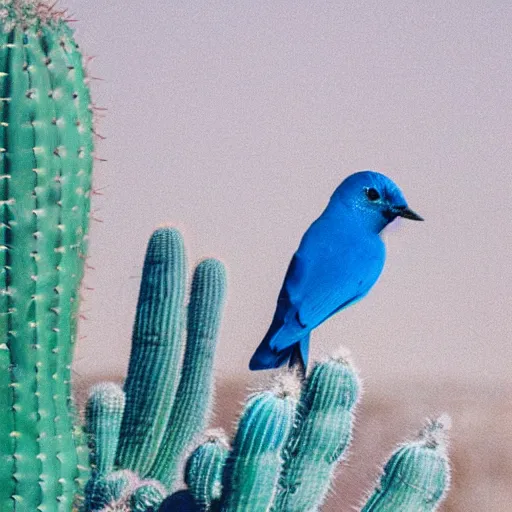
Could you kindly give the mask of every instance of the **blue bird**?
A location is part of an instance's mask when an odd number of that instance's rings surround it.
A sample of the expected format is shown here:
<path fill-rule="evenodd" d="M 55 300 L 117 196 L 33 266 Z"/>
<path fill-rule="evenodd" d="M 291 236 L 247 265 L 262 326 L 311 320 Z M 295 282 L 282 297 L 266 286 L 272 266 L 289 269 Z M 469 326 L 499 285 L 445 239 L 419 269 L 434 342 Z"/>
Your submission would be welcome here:
<path fill-rule="evenodd" d="M 306 231 L 289 265 L 278 299 L 273 319 L 268 331 L 251 359 L 249 366 L 251 370 L 270 369 L 280 367 L 288 361 L 290 366 L 297 366 L 303 375 L 308 362 L 309 340 L 311 331 L 333 315 L 362 299 L 377 281 L 385 263 L 385 246 L 380 236 L 381 231 L 397 217 L 420 221 L 422 217 L 409 208 L 403 194 L 395 183 L 383 174 L 370 171 L 362 171 L 347 177 L 334 192 L 326 208 L 317 220 Z"/>

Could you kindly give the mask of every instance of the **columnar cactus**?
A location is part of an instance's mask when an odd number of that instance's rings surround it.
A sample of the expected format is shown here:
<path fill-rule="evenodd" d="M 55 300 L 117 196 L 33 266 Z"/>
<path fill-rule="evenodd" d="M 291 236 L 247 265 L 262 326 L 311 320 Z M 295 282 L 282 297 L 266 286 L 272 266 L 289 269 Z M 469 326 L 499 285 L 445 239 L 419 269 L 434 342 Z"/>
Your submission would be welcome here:
<path fill-rule="evenodd" d="M 176 393 L 179 380 L 182 338 L 183 318 L 182 308 L 185 296 L 186 280 L 186 266 L 184 245 L 180 232 L 172 229 L 159 229 L 152 234 L 147 250 L 143 270 L 132 341 L 132 350 L 125 387 L 126 399 L 126 407 L 123 419 L 118 454 L 118 465 L 137 472 L 142 475 L 147 474 L 157 456 L 158 450 Z"/>
<path fill-rule="evenodd" d="M 70 29 L 60 15 L 42 2 L 23 0 L 0 1 L 0 179 L 1 183 L 0 268 L 0 408 L 2 415 L 0 432 L 0 510 L 70 510 L 75 494 L 86 474 L 86 451 L 75 428 L 70 387 L 70 368 L 76 336 L 80 284 L 82 279 L 88 227 L 93 149 L 93 135 L 91 103 L 80 52 Z"/>

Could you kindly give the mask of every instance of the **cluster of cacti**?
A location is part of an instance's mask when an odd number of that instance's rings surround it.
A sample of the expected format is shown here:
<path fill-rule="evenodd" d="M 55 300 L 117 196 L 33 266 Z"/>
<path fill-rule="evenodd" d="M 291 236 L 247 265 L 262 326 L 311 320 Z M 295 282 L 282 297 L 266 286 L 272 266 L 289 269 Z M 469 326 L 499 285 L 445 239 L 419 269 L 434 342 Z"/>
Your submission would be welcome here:
<path fill-rule="evenodd" d="M 276 388 L 253 395 L 247 402 L 229 453 L 224 438 L 211 436 L 196 448 L 188 460 L 185 475 L 187 490 L 180 491 L 167 498 L 162 505 L 160 512 L 170 512 L 176 510 L 199 512 L 240 512 L 248 510 L 280 512 L 298 512 L 319 510 L 328 492 L 334 469 L 346 452 L 352 436 L 353 410 L 359 395 L 358 379 L 351 365 L 341 356 L 316 364 L 302 386 L 302 390 L 297 401 L 297 390 L 301 384 L 286 381 Z M 386 465 L 379 485 L 364 507 L 363 512 L 430 512 L 436 510 L 449 484 L 449 469 L 444 442 L 446 420 L 428 422 L 417 441 L 405 444 L 396 451 Z"/>
<path fill-rule="evenodd" d="M 183 241 L 178 231 L 163 227 L 152 235 L 146 255 L 136 316 L 128 377 L 124 392 L 116 383 L 99 384 L 92 389 L 86 409 L 87 427 L 93 438 L 91 457 L 93 475 L 86 488 L 85 511 L 132 510 L 155 510 L 176 481 L 182 458 L 196 435 L 205 427 L 210 404 L 212 365 L 224 295 L 225 279 L 223 266 L 217 260 L 205 260 L 196 267 L 187 312 L 187 343 L 183 348 L 182 331 L 185 321 L 183 310 L 186 268 Z M 315 365 L 303 383 L 296 374 L 286 372 L 278 376 L 272 388 L 249 396 L 231 446 L 221 432 L 210 431 L 187 459 L 184 472 L 187 489 L 173 494 L 162 503 L 161 511 L 179 510 L 236 512 L 249 510 L 298 512 L 318 510 L 327 495 L 334 470 L 350 444 L 355 407 L 360 391 L 358 376 L 346 357 L 340 356 Z M 400 508 L 405 511 L 435 510 L 448 483 L 448 463 L 440 443 L 433 443 L 435 427 L 428 430 L 428 443 L 421 441 L 403 446 L 399 453 L 415 453 L 404 466 L 408 474 L 388 470 L 397 456 L 386 466 L 386 483 L 368 502 L 365 510 L 388 510 L 387 503 L 414 503 L 415 508 Z M 433 487 L 428 492 L 417 491 L 422 479 Z M 411 485 L 403 484 L 409 477 Z"/>
<path fill-rule="evenodd" d="M 128 375 L 123 390 L 115 384 L 109 383 L 97 385 L 91 391 L 86 410 L 87 429 L 92 436 L 91 461 L 94 473 L 87 485 L 84 509 L 99 510 L 107 507 L 127 507 L 131 510 L 139 510 L 145 502 L 147 507 L 159 504 L 177 477 L 182 454 L 197 434 L 203 431 L 207 423 L 211 404 L 213 361 L 225 295 L 225 270 L 222 263 L 214 259 L 206 259 L 198 264 L 194 271 L 188 307 L 184 305 L 186 285 L 186 260 L 183 239 L 177 230 L 170 228 L 160 228 L 153 233 L 147 248 L 135 321 Z M 125 486 L 119 484 L 119 476 L 125 476 Z"/>
<path fill-rule="evenodd" d="M 71 396 L 71 365 L 76 336 L 80 284 L 82 280 L 88 227 L 93 153 L 93 132 L 91 103 L 80 52 L 62 15 L 44 3 L 26 0 L 0 1 L 0 182 L 1 186 L 0 257 L 0 338 L 0 511 L 69 511 L 81 482 L 87 478 L 87 452 L 75 423 Z"/>

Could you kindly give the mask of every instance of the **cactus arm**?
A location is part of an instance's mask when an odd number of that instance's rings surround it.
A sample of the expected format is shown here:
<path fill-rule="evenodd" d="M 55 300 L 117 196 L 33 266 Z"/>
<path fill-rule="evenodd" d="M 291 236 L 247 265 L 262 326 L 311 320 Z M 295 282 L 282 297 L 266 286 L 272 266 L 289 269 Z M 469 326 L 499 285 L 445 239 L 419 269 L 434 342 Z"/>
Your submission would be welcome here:
<path fill-rule="evenodd" d="M 190 456 L 187 461 L 185 469 L 185 482 L 196 503 L 199 512 L 207 512 L 212 509 L 212 505 L 220 499 L 222 488 L 222 473 L 228 455 L 229 449 L 228 441 L 223 434 L 212 431 L 204 442 L 197 447 Z"/>
<path fill-rule="evenodd" d="M 278 510 L 293 512 L 316 509 L 321 505 L 328 491 L 334 468 L 351 441 L 353 420 L 353 409 L 359 397 L 359 381 L 353 369 L 342 357 L 322 363 L 316 364 L 306 382 L 299 401 L 297 419 L 285 452 L 285 461 L 280 481 L 280 490 L 276 501 Z"/>
<path fill-rule="evenodd" d="M 431 512 L 436 511 L 449 486 L 450 478 L 449 464 L 446 453 L 446 431 L 449 426 L 449 418 L 443 417 L 438 420 L 430 421 L 422 431 L 417 441 L 404 444 L 395 451 L 386 465 L 378 486 L 363 508 L 361 512 L 388 512 L 397 511 Z"/>
<path fill-rule="evenodd" d="M 272 391 L 265 391 L 249 398 L 240 421 L 230 454 L 227 460 L 223 476 L 223 488 L 220 509 L 224 512 L 242 512 L 250 510 L 267 511 L 271 507 L 276 493 L 279 476 L 282 465 L 282 452 L 293 424 L 295 412 L 295 398 L 287 394 L 281 395 Z"/>
<path fill-rule="evenodd" d="M 182 307 L 184 298 L 186 265 L 183 240 L 177 229 L 161 228 L 154 232 L 149 242 L 144 265 L 133 335 L 132 350 L 125 387 L 126 403 L 117 458 L 119 466 L 136 471 L 142 476 L 146 475 L 158 454 L 158 450 L 171 410 L 177 388 L 181 358 Z"/>
<path fill-rule="evenodd" d="M 159 455 L 150 473 L 151 478 L 157 478 L 170 488 L 176 477 L 181 454 L 191 442 L 194 436 L 203 430 L 207 423 L 211 404 L 211 390 L 213 378 L 213 362 L 225 296 L 226 280 L 224 264 L 214 259 L 208 259 L 201 262 L 196 268 L 192 282 L 190 303 L 188 307 L 187 330 L 187 343 L 177 395 L 180 399 L 175 401 L 160 448 Z"/>

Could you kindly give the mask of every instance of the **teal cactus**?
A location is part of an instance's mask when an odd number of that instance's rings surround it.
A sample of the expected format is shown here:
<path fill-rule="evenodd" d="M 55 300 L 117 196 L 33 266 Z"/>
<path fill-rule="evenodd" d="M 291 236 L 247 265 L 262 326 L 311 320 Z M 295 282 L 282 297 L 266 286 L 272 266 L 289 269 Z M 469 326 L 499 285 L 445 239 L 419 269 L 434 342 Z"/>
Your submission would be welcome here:
<path fill-rule="evenodd" d="M 130 501 L 130 510 L 133 512 L 156 512 L 165 497 L 167 493 L 163 487 L 156 483 L 146 483 L 136 489 L 131 496 Z"/>
<path fill-rule="evenodd" d="M 90 434 L 91 444 L 90 459 L 93 470 L 91 478 L 87 484 L 85 491 L 86 498 L 85 509 L 90 510 L 99 510 L 109 503 L 119 499 L 118 481 L 111 478 L 118 443 L 120 428 L 125 402 L 124 391 L 116 384 L 108 382 L 96 384 L 91 389 L 85 412 L 86 429 Z"/>
<path fill-rule="evenodd" d="M 126 395 L 126 406 L 122 424 L 118 453 L 118 463 L 121 467 L 135 471 L 142 475 L 146 475 L 155 460 L 176 393 L 179 376 L 181 354 L 182 310 L 186 285 L 186 264 L 183 240 L 178 230 L 168 229 L 159 229 L 153 233 L 149 242 L 144 263 L 142 279 L 133 332 L 132 349 L 126 382 L 124 387 Z"/>
<path fill-rule="evenodd" d="M 183 448 L 189 446 L 195 435 L 206 427 L 212 399 L 213 364 L 217 339 L 219 331 L 222 307 L 225 296 L 225 270 L 223 265 L 215 259 L 206 259 L 198 264 L 193 277 L 190 302 L 188 306 L 187 323 L 187 341 L 179 385 L 177 391 L 178 400 L 174 403 L 160 447 L 158 456 L 149 474 L 153 478 L 157 478 L 170 487 L 177 477 L 177 472 Z"/>
<path fill-rule="evenodd" d="M 221 511 L 228 512 L 255 510 L 269 510 L 275 498 L 279 476 L 283 463 L 283 450 L 295 418 L 298 385 L 291 378 L 287 384 L 284 380 L 274 389 L 255 394 L 247 402 L 238 426 L 237 432 L 223 473 L 223 489 L 221 501 Z"/>
<path fill-rule="evenodd" d="M 228 441 L 225 435 L 222 431 L 211 431 L 206 433 L 206 440 L 195 449 L 187 460 L 185 471 L 185 482 L 195 502 L 198 512 L 205 512 L 211 509 L 220 500 L 222 488 L 222 476 L 224 467 L 229 451 L 229 446 Z"/>
<path fill-rule="evenodd" d="M 193 451 L 187 462 L 185 479 L 188 489 L 176 493 L 163 502 L 160 512 L 166 512 L 179 509 L 204 512 L 255 510 L 263 510 L 275 512 L 319 511 L 326 495 L 336 466 L 342 458 L 351 441 L 354 412 L 360 393 L 359 378 L 346 357 L 337 356 L 316 364 L 303 384 L 296 410 L 293 405 L 295 375 L 283 375 L 290 400 L 288 405 L 273 389 L 251 396 L 246 405 L 229 455 L 223 468 L 222 495 L 220 503 L 214 499 L 204 500 L 205 491 L 197 493 L 197 482 L 206 481 L 213 465 L 197 462 L 203 455 L 204 443 Z M 445 447 L 446 419 L 429 423 L 422 433 L 419 441 L 402 445 L 386 466 L 380 485 L 362 512 L 432 512 L 446 493 L 449 482 L 449 470 Z M 283 422 L 280 429 L 278 418 Z"/>
<path fill-rule="evenodd" d="M 317 509 L 327 494 L 334 469 L 352 440 L 353 410 L 359 397 L 360 389 L 358 377 L 351 365 L 341 356 L 315 365 L 306 381 L 300 398 L 295 425 L 285 451 L 285 461 L 280 480 L 280 486 L 275 506 L 276 510 L 285 510 L 289 512 L 298 512 Z"/>
<path fill-rule="evenodd" d="M 43 2 L 16 0 L 0 1 L 0 173 L 1 187 L 0 260 L 0 312 L 0 407 L 2 411 L 0 430 L 0 510 L 69 510 L 77 491 L 87 474 L 87 453 L 78 429 L 74 425 L 74 414 L 71 396 L 71 363 L 76 336 L 80 286 L 83 274 L 89 218 L 89 208 L 93 154 L 93 135 L 91 101 L 80 54 L 72 32 L 60 15 Z"/>
<path fill-rule="evenodd" d="M 417 441 L 404 444 L 395 451 L 385 466 L 383 474 L 375 491 L 362 510 L 362 512 L 391 512 L 398 511 L 431 512 L 437 509 L 449 486 L 450 476 L 449 465 L 446 452 L 446 431 L 450 425 L 450 420 L 446 415 L 437 420 L 429 421 L 421 432 Z"/>
<path fill-rule="evenodd" d="M 206 259 L 197 265 L 193 277 L 188 308 L 183 307 L 186 284 L 186 259 L 182 236 L 176 229 L 165 227 L 156 230 L 151 237 L 146 254 L 134 329 L 128 375 L 124 388 L 125 402 L 114 468 L 135 471 L 140 484 L 149 485 L 148 480 L 157 480 L 169 489 L 178 476 L 177 467 L 193 438 L 205 428 L 210 411 L 213 361 L 225 296 L 226 278 L 224 264 L 214 259 Z M 102 406 L 102 425 L 119 425 L 120 408 Z M 132 484 L 115 502 L 129 508 L 130 498 L 138 487 Z M 97 451 L 107 450 L 109 462 L 116 442 L 112 439 L 105 444 L 99 439 L 95 444 Z M 112 467 L 101 462 L 103 454 L 93 454 L 92 464 L 108 468 L 106 476 L 108 482 Z M 94 439 L 96 425 L 88 422 L 88 430 Z M 86 503 L 92 498 L 87 492 Z M 184 333 L 185 327 L 187 332 L 186 343 Z M 180 400 L 174 400 L 178 393 Z"/>

